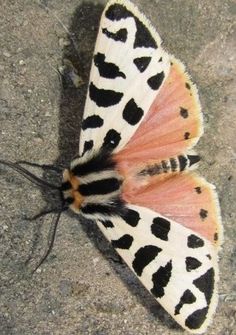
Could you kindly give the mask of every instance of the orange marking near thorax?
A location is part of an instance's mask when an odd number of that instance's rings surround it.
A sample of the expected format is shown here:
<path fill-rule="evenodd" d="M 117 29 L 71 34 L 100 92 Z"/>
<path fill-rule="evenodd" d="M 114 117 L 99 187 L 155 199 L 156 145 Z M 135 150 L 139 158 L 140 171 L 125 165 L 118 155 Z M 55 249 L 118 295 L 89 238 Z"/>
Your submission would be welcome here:
<path fill-rule="evenodd" d="M 82 195 L 78 191 L 80 183 L 79 179 L 77 176 L 73 175 L 73 173 L 67 169 L 63 172 L 63 180 L 66 181 L 70 182 L 70 183 L 72 187 L 71 189 L 67 191 L 69 194 L 74 200 L 72 204 L 70 206 L 72 210 L 77 210 L 81 207 L 81 203 L 82 203 L 84 199 Z"/>

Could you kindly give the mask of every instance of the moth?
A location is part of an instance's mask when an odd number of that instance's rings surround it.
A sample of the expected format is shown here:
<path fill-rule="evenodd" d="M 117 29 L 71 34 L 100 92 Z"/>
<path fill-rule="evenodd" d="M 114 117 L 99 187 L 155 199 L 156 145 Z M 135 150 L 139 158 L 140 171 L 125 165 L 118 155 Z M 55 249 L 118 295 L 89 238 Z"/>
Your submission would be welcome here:
<path fill-rule="evenodd" d="M 163 49 L 159 35 L 146 17 L 129 0 L 111 0 L 107 4 L 102 15 L 93 58 L 87 96 L 81 129 L 79 153 L 72 161 L 68 169 L 64 170 L 62 184 L 58 187 L 62 196 L 63 209 L 70 209 L 89 219 L 96 220 L 98 226 L 122 258 L 143 284 L 171 316 L 185 329 L 192 333 L 203 333 L 209 324 L 215 311 L 217 303 L 218 264 L 217 255 L 222 239 L 222 230 L 219 205 L 214 186 L 192 171 L 197 165 L 200 157 L 191 150 L 203 133 L 203 121 L 197 89 L 186 72 L 183 64 Z M 31 175 L 17 163 L 7 164 L 40 184 L 42 181 Z"/>

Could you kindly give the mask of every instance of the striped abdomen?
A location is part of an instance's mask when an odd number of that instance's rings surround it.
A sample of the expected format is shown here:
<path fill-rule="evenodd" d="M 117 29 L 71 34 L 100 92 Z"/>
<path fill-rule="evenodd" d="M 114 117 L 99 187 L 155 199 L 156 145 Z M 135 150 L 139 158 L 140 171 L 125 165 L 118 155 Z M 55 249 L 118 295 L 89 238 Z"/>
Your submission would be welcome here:
<path fill-rule="evenodd" d="M 198 155 L 181 155 L 174 157 L 155 163 L 147 165 L 146 167 L 139 172 L 139 175 L 144 176 L 151 176 L 163 174 L 181 172 L 190 168 L 195 164 L 199 162 L 200 159 Z"/>

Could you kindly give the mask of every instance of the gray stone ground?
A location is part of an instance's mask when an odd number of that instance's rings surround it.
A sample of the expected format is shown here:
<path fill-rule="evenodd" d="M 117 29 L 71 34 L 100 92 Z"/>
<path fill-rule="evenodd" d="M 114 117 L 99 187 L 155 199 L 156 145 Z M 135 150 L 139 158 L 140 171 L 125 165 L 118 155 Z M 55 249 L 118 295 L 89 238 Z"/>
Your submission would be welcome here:
<path fill-rule="evenodd" d="M 43 193 L 16 174 L 0 167 L 1 196 L 0 201 L 1 270 L 0 335 L 18 334 L 63 335 L 82 334 L 103 335 L 124 334 L 129 335 L 184 334 L 142 287 L 133 275 L 119 259 L 110 246 L 101 235 L 94 224 L 81 224 L 77 216 L 70 214 L 62 214 L 53 250 L 47 261 L 34 276 L 30 277 L 30 271 L 37 262 L 46 247 L 51 216 L 30 223 L 25 218 L 36 214 L 43 208 L 55 202 L 55 196 Z M 100 14 L 105 1 L 85 1 L 42 0 L 42 5 L 35 0 L 1 0 L 0 19 L 0 73 L 1 79 L 0 104 L 0 158 L 12 160 L 21 159 L 41 163 L 68 163 L 78 148 L 79 127 L 86 91 L 91 58 Z M 154 1 L 136 0 L 135 2 L 151 20 L 161 34 L 166 48 L 184 62 L 199 88 L 205 120 L 205 134 L 197 148 L 203 159 L 200 168 L 201 174 L 217 186 L 220 199 L 225 230 L 225 242 L 220 257 L 221 279 L 219 287 L 220 301 L 213 323 L 206 334 L 223 335 L 236 334 L 236 302 L 235 195 L 235 161 L 236 155 L 235 126 L 235 43 L 234 19 L 236 12 L 236 3 L 232 0 L 158 0 Z M 82 80 L 77 90 L 67 77 L 61 84 L 57 71 L 65 58 L 71 58 Z M 60 22 L 73 34 L 77 52 L 72 47 L 67 37 L 67 33 Z M 46 11 L 44 6 L 48 6 L 51 11 Z"/>

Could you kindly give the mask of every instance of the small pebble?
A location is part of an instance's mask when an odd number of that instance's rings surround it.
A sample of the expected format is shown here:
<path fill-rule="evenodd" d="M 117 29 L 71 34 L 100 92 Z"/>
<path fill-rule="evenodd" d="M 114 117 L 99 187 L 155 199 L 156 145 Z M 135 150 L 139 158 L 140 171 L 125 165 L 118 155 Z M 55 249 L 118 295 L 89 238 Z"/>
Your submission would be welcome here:
<path fill-rule="evenodd" d="M 65 47 L 70 45 L 70 41 L 66 39 L 62 38 L 59 38 L 59 46 L 61 47 Z"/>
<path fill-rule="evenodd" d="M 7 58 L 10 58 L 11 56 L 11 54 L 9 52 L 5 51 L 3 51 L 3 56 Z"/>

